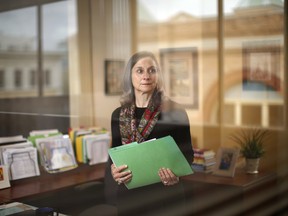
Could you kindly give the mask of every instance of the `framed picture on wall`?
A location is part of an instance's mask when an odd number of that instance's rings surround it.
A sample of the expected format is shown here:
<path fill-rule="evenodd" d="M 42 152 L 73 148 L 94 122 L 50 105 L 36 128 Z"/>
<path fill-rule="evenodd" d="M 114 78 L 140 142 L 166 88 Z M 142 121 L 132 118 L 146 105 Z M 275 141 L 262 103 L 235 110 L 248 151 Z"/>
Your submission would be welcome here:
<path fill-rule="evenodd" d="M 280 76 L 280 46 L 279 42 L 275 41 L 261 41 L 257 42 L 248 42 L 244 43 L 243 48 L 243 75 L 242 73 L 243 90 L 249 91 L 257 91 L 270 90 L 279 91 L 281 87 Z"/>
<path fill-rule="evenodd" d="M 120 95 L 122 92 L 121 83 L 122 85 L 122 78 L 124 73 L 125 61 L 123 60 L 105 60 L 105 91 L 106 95 Z"/>
<path fill-rule="evenodd" d="M 235 172 L 236 164 L 239 154 L 240 150 L 237 148 L 230 148 L 220 147 L 218 150 L 216 157 L 216 162 L 215 169 L 213 173 L 215 175 L 225 176 L 230 177 L 234 177 Z"/>
<path fill-rule="evenodd" d="M 198 108 L 198 57 L 196 48 L 170 48 L 166 49 L 160 49 L 160 58 L 165 84 L 166 91 L 170 98 L 175 101 L 190 108 Z"/>

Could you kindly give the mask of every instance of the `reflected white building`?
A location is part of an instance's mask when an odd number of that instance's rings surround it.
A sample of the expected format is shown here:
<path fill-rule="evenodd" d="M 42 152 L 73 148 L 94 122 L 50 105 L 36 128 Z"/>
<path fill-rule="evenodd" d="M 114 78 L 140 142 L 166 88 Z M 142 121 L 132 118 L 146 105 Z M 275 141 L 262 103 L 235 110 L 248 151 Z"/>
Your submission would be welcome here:
<path fill-rule="evenodd" d="M 64 51 L 46 51 L 42 57 L 42 78 L 38 77 L 38 73 L 39 63 L 38 54 L 35 47 L 35 38 L 29 38 L 21 37 L 16 38 L 8 35 L 0 34 L 0 90 L 1 88 L 0 96 L 1 98 L 38 96 L 38 84 L 40 79 L 42 79 L 45 95 L 54 96 L 66 94 L 65 89 L 67 89 L 67 84 L 64 86 L 68 77 L 67 68 L 67 53 Z"/>

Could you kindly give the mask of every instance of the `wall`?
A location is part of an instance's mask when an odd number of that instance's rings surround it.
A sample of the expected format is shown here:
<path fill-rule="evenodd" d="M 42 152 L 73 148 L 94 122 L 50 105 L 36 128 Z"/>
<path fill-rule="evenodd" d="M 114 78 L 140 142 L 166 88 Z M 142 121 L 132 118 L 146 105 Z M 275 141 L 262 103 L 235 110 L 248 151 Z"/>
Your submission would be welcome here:
<path fill-rule="evenodd" d="M 93 82 L 94 118 L 94 123 L 98 126 L 104 127 L 110 130 L 110 121 L 111 115 L 114 109 L 120 106 L 119 100 L 121 95 L 107 95 L 105 92 L 105 75 L 104 64 L 105 60 L 122 60 L 126 61 L 131 55 L 131 38 L 130 9 L 128 1 L 114 1 L 110 0 L 106 1 L 96 0 L 91 0 L 91 22 L 92 48 Z"/>

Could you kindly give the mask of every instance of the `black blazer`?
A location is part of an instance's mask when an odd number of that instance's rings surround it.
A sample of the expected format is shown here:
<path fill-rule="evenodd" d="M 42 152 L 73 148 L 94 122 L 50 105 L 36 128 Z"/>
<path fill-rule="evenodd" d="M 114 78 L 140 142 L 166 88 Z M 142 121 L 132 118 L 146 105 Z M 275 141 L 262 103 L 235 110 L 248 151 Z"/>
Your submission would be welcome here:
<path fill-rule="evenodd" d="M 151 133 L 148 138 L 148 140 L 154 138 L 160 138 L 168 135 L 172 136 L 187 160 L 191 165 L 193 161 L 193 153 L 192 142 L 190 132 L 190 127 L 188 117 L 186 111 L 178 104 L 168 99 L 164 104 L 158 120 Z M 107 202 L 110 204 L 115 204 L 116 202 L 115 192 L 118 186 L 114 180 L 111 174 L 111 166 L 112 162 L 109 157 L 106 169 L 105 178 L 105 191 Z M 122 145 L 121 140 L 119 124 L 119 118 L 121 107 L 117 107 L 113 112 L 111 118 L 112 147 L 114 147 Z M 137 119 L 140 120 L 146 108 L 136 108 L 135 114 Z"/>

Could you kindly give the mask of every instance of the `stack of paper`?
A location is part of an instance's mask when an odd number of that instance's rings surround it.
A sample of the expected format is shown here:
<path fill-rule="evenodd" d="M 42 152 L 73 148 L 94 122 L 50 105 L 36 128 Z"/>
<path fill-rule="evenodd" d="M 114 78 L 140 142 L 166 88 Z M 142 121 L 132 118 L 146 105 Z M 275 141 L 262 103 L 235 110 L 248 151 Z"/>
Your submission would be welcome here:
<path fill-rule="evenodd" d="M 74 152 L 72 144 L 68 136 L 63 134 L 56 129 L 51 129 L 47 130 L 35 130 L 30 132 L 30 136 L 28 138 L 34 145 L 38 150 L 40 160 L 40 164 L 44 167 L 47 172 L 52 173 L 62 172 L 68 170 L 76 168 L 78 166 L 76 161 Z"/>
<path fill-rule="evenodd" d="M 58 129 L 47 129 L 45 130 L 34 130 L 29 133 L 30 136 L 34 136 L 41 135 L 48 136 L 52 134 L 55 134 L 60 133 Z"/>
<path fill-rule="evenodd" d="M 89 165 L 91 165 L 106 162 L 108 158 L 108 152 L 110 141 L 110 137 L 108 133 L 104 133 L 106 134 L 94 134 L 83 136 L 82 140 L 83 156 L 83 162 L 85 163 L 89 163 Z"/>
<path fill-rule="evenodd" d="M 38 149 L 40 157 L 41 165 L 45 168 L 47 172 L 52 173 L 61 172 L 75 168 L 78 166 L 76 160 L 75 161 L 75 156 L 72 145 L 71 140 L 68 138 L 56 136 L 49 136 L 51 137 L 39 138 L 35 140 L 37 149 Z"/>
<path fill-rule="evenodd" d="M 84 128 L 86 127 L 82 127 L 80 128 L 71 128 L 69 131 L 69 136 L 71 140 L 73 145 L 75 145 L 77 137 L 80 136 L 91 134 L 97 134 L 107 132 L 105 129 L 98 127 L 90 127 Z"/>
<path fill-rule="evenodd" d="M 56 137 L 61 137 L 64 135 L 56 129 L 52 129 L 50 130 L 37 130 L 31 131 L 29 135 L 28 140 L 32 142 L 36 148 L 36 139 L 42 138 L 53 137 L 58 136 Z"/>
<path fill-rule="evenodd" d="M 159 168 L 170 168 L 176 176 L 182 176 L 192 174 L 193 172 L 190 165 L 171 136 L 167 136 L 162 138 L 148 141 L 139 144 L 136 142 L 118 147 L 116 147 L 109 149 L 109 154 L 113 162 L 116 166 L 127 165 L 128 167 L 127 169 L 132 171 L 132 180 L 126 184 L 127 188 L 130 189 L 139 187 L 159 182 L 161 181 L 158 175 Z"/>
<path fill-rule="evenodd" d="M 70 131 L 69 135 L 74 144 L 74 147 L 76 154 L 77 161 L 81 163 L 89 163 L 89 165 L 106 162 L 108 158 L 108 151 L 110 143 L 110 137 L 109 133 L 105 130 L 100 128 L 89 128 L 85 129 L 81 128 L 83 129 L 75 129 Z"/>
<path fill-rule="evenodd" d="M 3 153 L 7 148 L 20 148 L 28 146 L 32 146 L 32 143 L 28 142 L 27 141 L 22 135 L 18 135 L 20 136 L 3 137 L 0 137 L 0 163 L 3 164 L 4 164 Z M 15 145 L 16 144 L 18 145 Z"/>
<path fill-rule="evenodd" d="M 28 141 L 20 135 L 21 136 L 5 137 L 0 138 L 0 154 L 1 164 L 7 165 L 9 173 L 10 180 L 20 179 L 40 175 L 37 156 L 37 150 L 30 141 Z"/>

